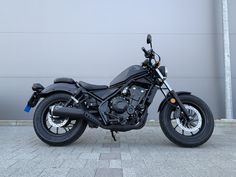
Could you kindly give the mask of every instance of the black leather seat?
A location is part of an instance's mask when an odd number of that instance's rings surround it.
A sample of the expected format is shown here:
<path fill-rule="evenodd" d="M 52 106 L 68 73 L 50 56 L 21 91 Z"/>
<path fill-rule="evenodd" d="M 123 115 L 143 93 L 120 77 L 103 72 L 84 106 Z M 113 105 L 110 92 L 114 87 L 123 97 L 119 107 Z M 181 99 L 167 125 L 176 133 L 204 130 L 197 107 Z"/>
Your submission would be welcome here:
<path fill-rule="evenodd" d="M 54 83 L 66 83 L 73 84 L 76 82 L 71 78 L 56 78 L 54 81 Z"/>
<path fill-rule="evenodd" d="M 87 90 L 96 90 L 107 89 L 108 87 L 109 86 L 103 85 L 95 85 L 91 84 L 81 81 L 79 83 L 80 87 L 81 86 Z"/>

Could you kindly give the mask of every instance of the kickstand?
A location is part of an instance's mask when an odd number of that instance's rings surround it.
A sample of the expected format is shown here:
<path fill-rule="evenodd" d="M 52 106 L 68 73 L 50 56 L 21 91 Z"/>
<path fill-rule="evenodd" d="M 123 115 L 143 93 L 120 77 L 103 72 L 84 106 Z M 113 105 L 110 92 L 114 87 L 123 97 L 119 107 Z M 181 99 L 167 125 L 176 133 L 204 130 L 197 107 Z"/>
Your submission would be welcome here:
<path fill-rule="evenodd" d="M 114 141 L 116 141 L 116 138 L 114 132 L 117 133 L 117 131 L 112 131 L 111 129 L 111 134 Z"/>

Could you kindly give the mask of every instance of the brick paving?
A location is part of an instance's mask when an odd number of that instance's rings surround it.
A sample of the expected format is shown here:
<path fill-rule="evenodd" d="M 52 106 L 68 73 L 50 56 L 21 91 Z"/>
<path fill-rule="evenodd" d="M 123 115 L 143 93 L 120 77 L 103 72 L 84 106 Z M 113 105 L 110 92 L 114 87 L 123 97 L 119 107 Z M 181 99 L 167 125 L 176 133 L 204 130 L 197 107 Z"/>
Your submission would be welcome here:
<path fill-rule="evenodd" d="M 181 148 L 171 143 L 163 134 L 159 127 L 146 127 L 138 131 L 133 131 L 117 134 L 117 142 L 114 142 L 110 135 L 110 131 L 99 129 L 92 129 L 88 128 L 79 140 L 69 146 L 61 147 L 52 147 L 45 144 L 38 139 L 33 130 L 32 126 L 0 126 L 0 177 L 10 176 L 17 177 L 45 177 L 134 177 L 178 177 L 205 177 L 209 176 L 220 177 L 236 177 L 236 125 L 218 125 L 215 129 L 213 136 L 206 144 L 197 148 Z"/>

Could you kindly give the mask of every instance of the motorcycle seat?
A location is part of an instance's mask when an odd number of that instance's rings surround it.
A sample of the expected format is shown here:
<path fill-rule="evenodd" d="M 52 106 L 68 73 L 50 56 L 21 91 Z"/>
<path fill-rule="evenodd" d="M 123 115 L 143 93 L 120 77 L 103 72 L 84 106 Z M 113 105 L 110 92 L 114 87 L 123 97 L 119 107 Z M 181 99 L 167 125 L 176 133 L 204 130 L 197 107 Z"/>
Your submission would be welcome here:
<path fill-rule="evenodd" d="M 98 90 L 107 89 L 108 87 L 109 86 L 103 85 L 95 85 L 91 84 L 81 81 L 79 83 L 80 87 L 81 86 L 87 90 Z"/>
<path fill-rule="evenodd" d="M 66 83 L 73 84 L 76 82 L 71 78 L 56 78 L 54 81 L 54 83 Z"/>

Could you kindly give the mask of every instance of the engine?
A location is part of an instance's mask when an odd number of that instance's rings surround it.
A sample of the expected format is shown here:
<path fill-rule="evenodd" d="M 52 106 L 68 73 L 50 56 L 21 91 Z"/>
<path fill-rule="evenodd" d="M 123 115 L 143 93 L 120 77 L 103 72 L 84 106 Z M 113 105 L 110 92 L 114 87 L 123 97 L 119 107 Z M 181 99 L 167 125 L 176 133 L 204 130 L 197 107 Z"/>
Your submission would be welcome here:
<path fill-rule="evenodd" d="M 110 113 L 108 114 L 110 118 L 110 122 L 118 123 L 116 122 L 118 122 L 123 125 L 124 124 L 135 124 L 139 121 L 138 119 L 140 114 L 144 109 L 144 108 L 143 104 L 141 104 L 143 99 L 146 94 L 146 89 L 143 88 L 139 86 L 133 85 L 131 87 L 127 87 L 117 96 L 111 99 L 109 105 L 110 109 Z"/>

